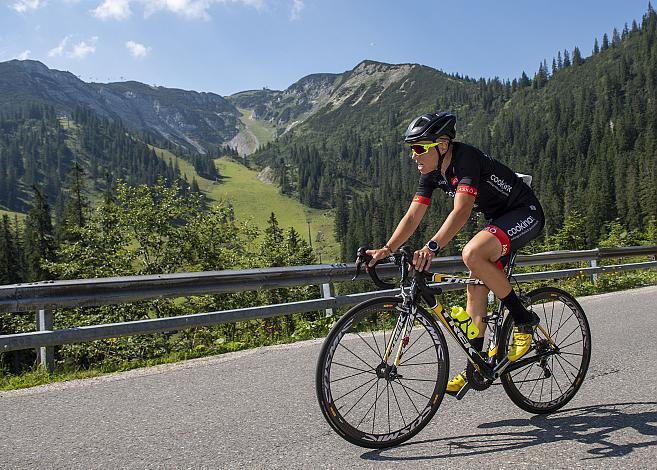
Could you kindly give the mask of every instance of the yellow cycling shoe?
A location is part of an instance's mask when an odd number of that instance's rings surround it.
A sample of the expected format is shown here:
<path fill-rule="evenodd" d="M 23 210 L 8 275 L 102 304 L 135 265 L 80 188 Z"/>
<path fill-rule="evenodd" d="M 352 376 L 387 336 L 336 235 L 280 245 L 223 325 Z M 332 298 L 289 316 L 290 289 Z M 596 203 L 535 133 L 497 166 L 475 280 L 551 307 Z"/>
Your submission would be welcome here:
<path fill-rule="evenodd" d="M 460 391 L 467 382 L 466 376 L 466 372 L 462 370 L 462 372 L 453 377 L 447 384 L 446 391 L 450 393 L 456 393 Z"/>
<path fill-rule="evenodd" d="M 530 349 L 532 342 L 534 330 L 541 320 L 534 312 L 530 312 L 532 318 L 528 323 L 524 323 L 518 326 L 514 327 L 513 340 L 512 344 L 510 345 L 507 357 L 510 361 L 516 361 L 525 355 Z"/>
<path fill-rule="evenodd" d="M 515 361 L 521 358 L 527 353 L 531 346 L 533 335 L 533 330 L 529 333 L 520 332 L 518 327 L 514 327 L 513 341 L 511 345 L 507 356 L 510 361 Z"/>

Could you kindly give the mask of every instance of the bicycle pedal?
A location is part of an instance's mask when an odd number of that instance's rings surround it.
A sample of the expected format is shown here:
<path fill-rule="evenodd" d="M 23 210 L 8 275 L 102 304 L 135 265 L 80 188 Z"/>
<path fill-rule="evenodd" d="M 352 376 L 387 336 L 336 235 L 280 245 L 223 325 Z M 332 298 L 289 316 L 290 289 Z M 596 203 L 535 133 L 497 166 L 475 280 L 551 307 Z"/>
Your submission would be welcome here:
<path fill-rule="evenodd" d="M 470 389 L 471 387 L 469 383 L 470 382 L 466 382 L 464 386 L 455 394 L 455 398 L 458 400 L 461 400 Z"/>
<path fill-rule="evenodd" d="M 461 400 L 470 389 L 471 388 L 469 384 L 469 383 L 466 382 L 464 386 L 457 392 L 445 391 L 445 394 L 453 397 L 457 399 L 457 400 Z"/>

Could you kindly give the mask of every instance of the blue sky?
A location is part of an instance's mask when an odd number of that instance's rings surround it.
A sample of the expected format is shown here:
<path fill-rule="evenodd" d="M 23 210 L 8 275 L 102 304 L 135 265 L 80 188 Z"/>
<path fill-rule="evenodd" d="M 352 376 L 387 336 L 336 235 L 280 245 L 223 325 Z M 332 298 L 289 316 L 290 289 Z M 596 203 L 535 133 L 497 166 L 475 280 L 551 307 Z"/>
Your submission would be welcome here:
<path fill-rule="evenodd" d="M 454 0 L 450 1 L 330 0 L 0 0 L 0 61 L 21 58 L 40 60 L 49 67 L 72 72 L 85 81 L 101 82 L 131 80 L 163 86 L 214 92 L 225 95 L 244 90 L 261 88 L 284 89 L 305 75 L 320 72 L 339 73 L 352 68 L 363 59 L 394 63 L 420 63 L 451 73 L 480 77 L 515 78 L 525 70 L 531 77 L 543 59 L 550 61 L 560 51 L 578 46 L 585 57 L 591 54 L 594 39 L 641 18 L 648 8 L 648 0 L 588 0 L 516 1 Z"/>

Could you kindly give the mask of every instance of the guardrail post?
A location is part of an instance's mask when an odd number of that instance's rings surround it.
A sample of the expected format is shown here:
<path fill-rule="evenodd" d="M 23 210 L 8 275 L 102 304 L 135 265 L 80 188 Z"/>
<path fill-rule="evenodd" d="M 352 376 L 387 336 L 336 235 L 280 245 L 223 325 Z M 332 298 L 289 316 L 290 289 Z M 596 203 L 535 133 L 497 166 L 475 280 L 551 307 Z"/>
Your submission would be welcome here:
<path fill-rule="evenodd" d="M 321 285 L 322 296 L 324 299 L 334 297 L 334 289 L 332 284 L 330 283 L 325 283 Z M 333 316 L 334 312 L 333 308 L 327 308 L 325 311 L 327 317 Z"/>
<path fill-rule="evenodd" d="M 597 285 L 598 278 L 598 274 L 597 273 L 593 273 L 590 277 L 591 282 L 595 285 Z M 589 266 L 594 268 L 597 267 L 597 259 L 591 259 L 589 264 L 591 265 Z"/>
<path fill-rule="evenodd" d="M 43 367 L 52 372 L 54 369 L 54 346 L 49 346 L 47 347 L 43 347 L 37 348 L 37 362 L 40 367 Z M 54 323 L 54 315 L 52 310 L 40 309 L 36 315 L 37 331 L 52 331 Z"/>

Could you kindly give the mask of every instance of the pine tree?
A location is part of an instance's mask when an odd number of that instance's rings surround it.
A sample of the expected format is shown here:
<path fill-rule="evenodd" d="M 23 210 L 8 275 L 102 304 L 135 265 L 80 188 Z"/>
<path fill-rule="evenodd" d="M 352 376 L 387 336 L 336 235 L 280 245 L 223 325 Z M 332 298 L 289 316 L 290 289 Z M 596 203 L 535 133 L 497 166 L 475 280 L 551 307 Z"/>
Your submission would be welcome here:
<path fill-rule="evenodd" d="M 86 220 L 90 205 L 86 193 L 84 177 L 84 170 L 76 161 L 67 176 L 68 183 L 64 189 L 65 195 L 65 199 L 61 225 L 57 228 L 57 240 L 74 240 L 78 238 L 77 231 L 85 226 Z"/>
<path fill-rule="evenodd" d="M 583 59 L 582 58 L 581 53 L 578 47 L 575 47 L 573 51 L 572 60 L 573 65 L 577 66 L 582 64 L 583 63 Z"/>
<path fill-rule="evenodd" d="M 33 187 L 34 194 L 33 207 L 28 213 L 25 223 L 23 240 L 24 240 L 25 275 L 28 281 L 45 280 L 50 274 L 41 266 L 44 260 L 54 260 L 55 245 L 50 210 L 50 208 L 44 195 L 35 187 Z"/>
<path fill-rule="evenodd" d="M 599 53 L 600 51 L 597 38 L 596 38 L 594 42 L 593 53 L 593 55 L 595 55 Z"/>
<path fill-rule="evenodd" d="M 605 50 L 609 49 L 609 40 L 607 35 L 606 32 L 603 36 L 602 43 L 601 51 L 605 51 Z"/>

